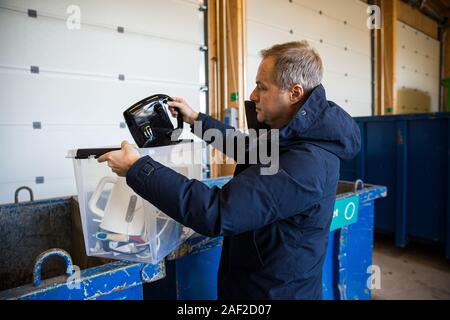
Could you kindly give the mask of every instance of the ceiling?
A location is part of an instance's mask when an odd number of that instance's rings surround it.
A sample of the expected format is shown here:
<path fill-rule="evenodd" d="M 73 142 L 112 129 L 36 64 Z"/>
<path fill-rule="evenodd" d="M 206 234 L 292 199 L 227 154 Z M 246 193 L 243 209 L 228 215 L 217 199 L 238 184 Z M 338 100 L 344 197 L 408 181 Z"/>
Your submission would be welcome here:
<path fill-rule="evenodd" d="M 447 17 L 450 17 L 450 0 L 427 0 L 428 4 L 429 4 L 430 8 L 434 9 L 438 14 L 443 15 Z"/>
<path fill-rule="evenodd" d="M 417 8 L 426 15 L 432 18 L 442 24 L 449 25 L 450 15 L 450 0 L 402 0 L 405 2 Z"/>

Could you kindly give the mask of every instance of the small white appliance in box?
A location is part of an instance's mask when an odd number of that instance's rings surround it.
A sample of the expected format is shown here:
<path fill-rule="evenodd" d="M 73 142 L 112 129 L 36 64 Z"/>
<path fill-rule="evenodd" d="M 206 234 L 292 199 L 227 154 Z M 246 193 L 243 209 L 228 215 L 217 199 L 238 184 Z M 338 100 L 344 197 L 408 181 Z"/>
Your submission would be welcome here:
<path fill-rule="evenodd" d="M 180 224 L 171 218 L 135 193 L 126 183 L 126 178 L 117 176 L 108 166 L 106 162 L 98 163 L 94 155 L 80 158 L 78 150 L 69 150 L 68 157 L 73 159 L 86 251 L 86 255 L 148 263 L 157 263 L 178 247 L 183 242 L 195 232 Z M 189 178 L 202 179 L 201 161 L 203 142 L 195 143 L 181 143 L 174 145 L 159 147 L 138 149 L 142 156 L 149 155 L 155 160 Z"/>

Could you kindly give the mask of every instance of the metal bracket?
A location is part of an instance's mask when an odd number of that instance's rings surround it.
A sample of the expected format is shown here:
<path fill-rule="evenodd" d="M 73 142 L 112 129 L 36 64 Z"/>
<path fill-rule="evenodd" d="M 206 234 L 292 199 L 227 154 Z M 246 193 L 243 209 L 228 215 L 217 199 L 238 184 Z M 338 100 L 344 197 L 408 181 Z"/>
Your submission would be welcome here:
<path fill-rule="evenodd" d="M 30 72 L 32 73 L 39 74 L 40 70 L 39 72 L 39 66 L 30 66 Z"/>
<path fill-rule="evenodd" d="M 35 179 L 35 183 L 38 184 L 44 184 L 44 176 L 37 176 Z"/>
<path fill-rule="evenodd" d="M 28 17 L 35 18 L 37 18 L 37 10 L 32 9 L 28 9 L 27 11 Z"/>

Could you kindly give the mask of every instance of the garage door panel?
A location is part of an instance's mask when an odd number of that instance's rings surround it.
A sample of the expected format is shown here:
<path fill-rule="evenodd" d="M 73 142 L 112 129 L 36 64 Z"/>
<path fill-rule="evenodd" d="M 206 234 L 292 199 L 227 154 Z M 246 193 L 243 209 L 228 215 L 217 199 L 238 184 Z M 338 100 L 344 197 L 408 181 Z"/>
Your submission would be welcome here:
<path fill-rule="evenodd" d="M 1 65 L 28 66 L 34 65 L 63 72 L 70 72 L 77 71 L 82 73 L 115 75 L 122 74 L 129 77 L 136 76 L 158 78 L 169 80 L 175 78 L 183 81 L 198 82 L 202 54 L 199 50 L 199 46 L 170 41 L 133 34 L 123 34 L 115 33 L 110 30 L 88 27 L 77 30 L 68 30 L 62 22 L 50 19 L 31 19 L 24 15 L 8 12 L 0 9 L 0 27 L 3 31 L 0 35 L 0 42 L 9 44 L 0 53 Z M 18 24 L 21 28 L 15 28 Z"/>
<path fill-rule="evenodd" d="M 198 43 L 199 39 L 198 36 L 202 30 L 202 26 L 194 22 L 199 21 L 199 5 L 195 1 L 171 0 L 160 1 L 154 0 L 128 0 L 125 5 L 123 0 L 41 0 L 37 1 L 33 0 L 1 0 L 0 7 L 12 8 L 20 10 L 33 9 L 38 11 L 38 18 L 46 19 L 46 16 L 56 17 L 56 20 L 60 20 L 65 24 L 72 13 L 67 11 L 70 6 L 75 5 L 80 8 L 81 18 L 81 23 L 88 25 L 96 25 L 99 27 L 116 29 L 117 26 L 123 26 L 125 30 L 136 31 L 148 34 L 156 34 L 163 37 L 179 39 L 183 41 Z M 171 22 L 176 16 L 176 24 Z"/>
<path fill-rule="evenodd" d="M 88 78 L 66 77 L 27 74 L 23 72 L 0 72 L 0 84 L 4 91 L 0 98 L 0 105 L 2 109 L 0 123 L 5 124 L 30 124 L 34 121 L 40 121 L 46 123 L 97 124 L 118 124 L 124 121 L 122 113 L 134 103 L 152 94 L 161 93 L 184 97 L 195 108 L 199 108 L 199 89 L 196 85 L 188 87 L 174 84 L 160 84 L 142 81 L 130 81 L 106 80 L 100 81 Z"/>
<path fill-rule="evenodd" d="M 72 167 L 70 159 L 65 159 L 68 150 L 80 148 L 91 148 L 100 146 L 117 145 L 123 140 L 133 141 L 129 132 L 126 128 L 122 128 L 111 126 L 88 126 L 84 127 L 76 126 L 47 126 L 40 130 L 35 130 L 30 127 L 18 126 L 11 130 L 7 127 L 2 126 L 0 129 L 1 141 L 5 154 L 15 155 L 11 157 L 6 157 L 2 159 L 2 164 L 0 168 L 0 182 L 4 183 L 16 180 L 20 181 L 25 180 L 29 180 L 37 176 L 45 176 L 51 178 L 66 178 L 71 176 Z"/>
<path fill-rule="evenodd" d="M 430 105 L 419 106 L 423 110 L 428 107 L 429 111 L 436 112 L 439 110 L 439 60 L 440 50 L 438 41 L 419 31 L 401 22 L 397 22 L 398 37 L 397 38 L 397 62 L 397 90 L 410 89 L 415 89 L 420 91 L 429 96 Z M 408 99 L 403 99 L 399 105 L 399 108 L 405 110 L 415 110 L 419 107 L 415 104 L 414 100 Z"/>

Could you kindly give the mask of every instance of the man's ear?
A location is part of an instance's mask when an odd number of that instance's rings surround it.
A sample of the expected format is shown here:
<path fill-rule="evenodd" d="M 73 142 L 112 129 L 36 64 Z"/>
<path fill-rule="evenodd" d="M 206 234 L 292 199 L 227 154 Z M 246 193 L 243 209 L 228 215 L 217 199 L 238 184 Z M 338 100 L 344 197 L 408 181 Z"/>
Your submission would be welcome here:
<path fill-rule="evenodd" d="M 302 100 L 304 96 L 305 92 L 301 84 L 295 84 L 292 88 L 290 94 L 290 99 L 292 104 L 296 104 Z"/>

